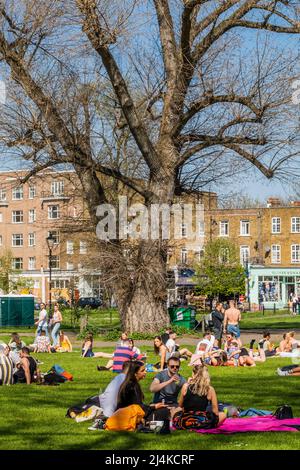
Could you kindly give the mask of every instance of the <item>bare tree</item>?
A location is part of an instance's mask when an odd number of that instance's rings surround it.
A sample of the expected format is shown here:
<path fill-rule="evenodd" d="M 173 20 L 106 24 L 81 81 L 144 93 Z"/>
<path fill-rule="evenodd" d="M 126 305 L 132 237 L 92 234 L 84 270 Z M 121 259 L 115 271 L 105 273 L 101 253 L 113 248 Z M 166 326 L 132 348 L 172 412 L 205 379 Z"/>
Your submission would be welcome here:
<path fill-rule="evenodd" d="M 67 2 L 32 0 L 23 0 L 15 9 L 12 1 L 1 2 L 0 54 L 10 73 L 11 88 L 15 94 L 7 105 L 1 131 L 3 144 L 8 148 L 22 150 L 24 158 L 34 164 L 28 178 L 44 168 L 62 163 L 72 165 L 80 181 L 93 227 L 97 224 L 96 207 L 110 198 L 99 175 L 104 175 L 136 192 L 148 204 L 172 203 L 175 195 L 186 189 L 202 187 L 222 174 L 230 175 L 239 166 L 254 167 L 268 178 L 278 175 L 282 177 L 294 164 L 296 152 L 290 115 L 290 99 L 289 84 L 295 76 L 296 54 L 284 57 L 286 50 L 274 52 L 269 35 L 300 33 L 298 2 L 273 0 L 153 0 L 147 3 L 136 0 L 76 0 Z M 162 239 L 155 242 L 142 241 L 134 247 L 134 255 L 124 271 L 121 243 L 116 241 L 99 246 L 112 279 L 124 327 L 136 331 L 154 330 L 168 324 L 165 301 L 166 246 Z M 116 153 L 102 152 L 105 140 L 113 142 L 114 133 L 99 125 L 99 113 L 103 115 L 103 104 L 108 101 L 116 121 L 115 131 L 127 136 L 132 156 L 129 167 L 122 164 Z M 256 39 L 247 50 L 243 43 L 246 31 L 256 30 Z M 132 177 L 137 163 L 143 179 Z"/>

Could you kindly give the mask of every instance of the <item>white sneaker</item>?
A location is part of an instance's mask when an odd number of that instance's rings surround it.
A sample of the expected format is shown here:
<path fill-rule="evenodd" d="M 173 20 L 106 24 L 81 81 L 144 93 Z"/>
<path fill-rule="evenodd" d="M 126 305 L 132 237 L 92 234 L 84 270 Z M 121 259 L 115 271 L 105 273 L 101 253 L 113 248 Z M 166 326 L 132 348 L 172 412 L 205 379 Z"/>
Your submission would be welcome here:
<path fill-rule="evenodd" d="M 283 371 L 279 368 L 277 368 L 277 374 L 280 376 L 287 376 L 289 375 L 288 371 Z"/>
<path fill-rule="evenodd" d="M 88 428 L 88 430 L 94 431 L 99 430 L 104 430 L 103 425 L 104 423 L 102 419 L 96 419 L 93 424 L 93 425 Z"/>

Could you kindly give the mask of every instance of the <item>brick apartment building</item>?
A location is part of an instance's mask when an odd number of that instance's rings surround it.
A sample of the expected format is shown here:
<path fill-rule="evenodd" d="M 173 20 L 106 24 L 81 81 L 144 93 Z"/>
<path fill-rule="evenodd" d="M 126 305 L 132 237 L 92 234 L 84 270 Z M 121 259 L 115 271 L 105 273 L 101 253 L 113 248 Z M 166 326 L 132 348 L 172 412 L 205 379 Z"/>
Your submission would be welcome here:
<path fill-rule="evenodd" d="M 206 235 L 211 239 L 218 237 L 230 238 L 239 248 L 241 264 L 248 265 L 249 273 L 250 301 L 253 309 L 258 308 L 259 304 L 263 303 L 267 306 L 275 305 L 279 308 L 287 305 L 290 293 L 295 293 L 300 296 L 300 201 L 291 201 L 289 205 L 282 205 L 280 200 L 276 198 L 269 198 L 265 207 L 242 209 L 214 209 L 209 211 L 206 216 L 206 224 L 208 224 Z"/>
<path fill-rule="evenodd" d="M 52 255 L 52 294 L 54 298 L 61 296 L 69 299 L 72 288 L 76 287 L 79 295 L 99 295 L 100 286 L 98 273 L 86 273 L 83 267 L 85 257 L 88 255 L 88 243 L 85 235 L 80 233 L 68 234 L 68 225 L 73 226 L 87 218 L 84 202 L 78 194 L 75 174 L 71 172 L 61 172 L 47 171 L 21 185 L 19 180 L 26 175 L 26 171 L 1 171 L 0 176 L 0 254 L 10 251 L 12 258 L 12 268 L 27 281 L 30 288 L 24 290 L 45 301 L 49 298 L 49 251 L 46 239 L 51 233 L 55 240 Z"/>

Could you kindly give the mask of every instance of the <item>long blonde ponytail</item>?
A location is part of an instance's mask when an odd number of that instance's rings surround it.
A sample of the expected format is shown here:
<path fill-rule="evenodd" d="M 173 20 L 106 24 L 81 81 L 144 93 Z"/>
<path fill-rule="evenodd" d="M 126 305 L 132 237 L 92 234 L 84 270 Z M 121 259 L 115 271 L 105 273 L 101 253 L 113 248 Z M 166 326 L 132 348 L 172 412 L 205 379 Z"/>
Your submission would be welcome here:
<path fill-rule="evenodd" d="M 208 394 L 210 386 L 210 378 L 207 367 L 205 365 L 201 366 L 200 365 L 196 365 L 193 369 L 193 376 L 191 380 L 190 379 L 189 387 L 192 393 L 196 394 L 200 396 L 205 396 Z"/>

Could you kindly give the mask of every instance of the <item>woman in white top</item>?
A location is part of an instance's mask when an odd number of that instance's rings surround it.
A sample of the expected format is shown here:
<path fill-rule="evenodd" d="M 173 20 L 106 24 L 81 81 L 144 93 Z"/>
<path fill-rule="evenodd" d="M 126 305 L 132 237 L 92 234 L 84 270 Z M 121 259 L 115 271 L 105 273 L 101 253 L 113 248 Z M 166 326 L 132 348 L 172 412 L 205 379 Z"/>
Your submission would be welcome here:
<path fill-rule="evenodd" d="M 58 304 L 55 304 L 54 307 L 54 311 L 52 321 L 52 330 L 51 334 L 53 342 L 53 347 L 59 346 L 59 331 L 61 326 L 62 320 L 62 316 L 60 311 L 59 310 Z"/>
<path fill-rule="evenodd" d="M 46 332 L 46 336 L 48 336 L 48 332 L 47 315 L 46 305 L 43 303 L 41 303 L 40 306 L 41 309 L 39 314 L 39 318 L 35 323 L 37 326 L 36 336 L 38 336 L 40 335 L 42 330 L 44 330 Z"/>

